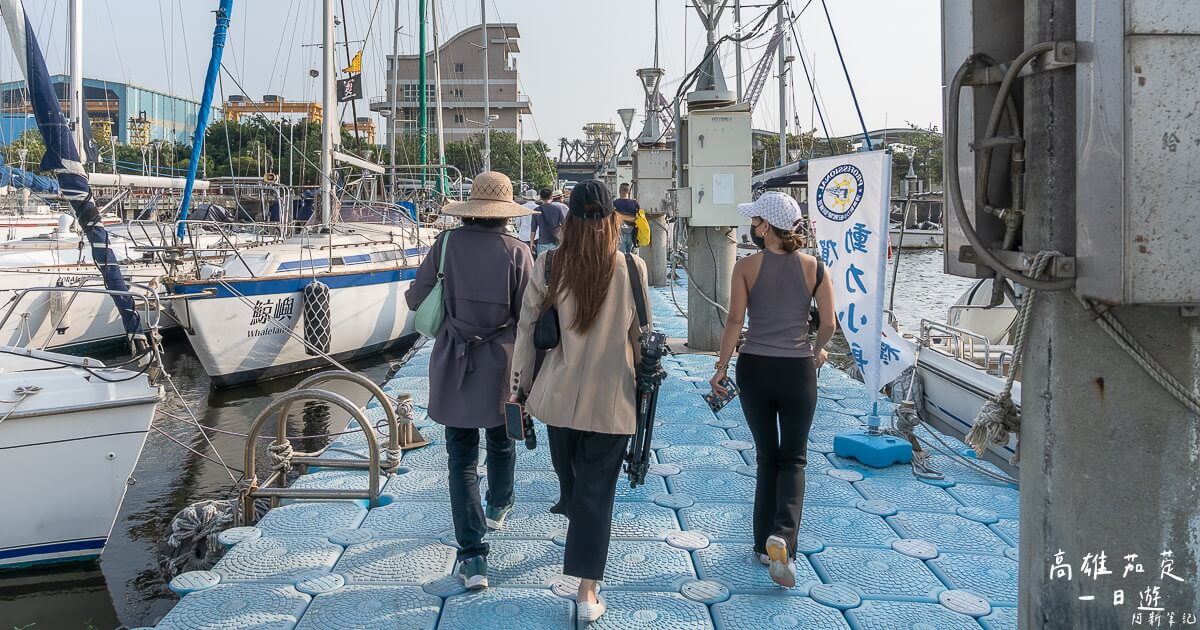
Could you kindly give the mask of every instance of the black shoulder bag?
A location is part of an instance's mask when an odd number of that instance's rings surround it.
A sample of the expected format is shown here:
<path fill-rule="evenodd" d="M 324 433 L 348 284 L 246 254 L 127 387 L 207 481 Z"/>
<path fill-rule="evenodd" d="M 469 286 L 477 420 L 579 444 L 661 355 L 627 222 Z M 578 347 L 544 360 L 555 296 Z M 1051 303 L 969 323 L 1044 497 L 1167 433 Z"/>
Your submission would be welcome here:
<path fill-rule="evenodd" d="M 558 313 L 556 305 L 550 304 L 541 314 L 535 323 L 533 341 L 535 348 L 541 350 L 549 350 L 557 347 L 560 343 L 560 329 Z M 544 253 L 545 259 L 545 268 L 544 281 L 548 291 L 551 278 L 551 266 L 553 249 Z"/>
<path fill-rule="evenodd" d="M 809 331 L 814 331 L 820 327 L 820 312 L 816 302 L 816 291 L 821 285 L 824 278 L 824 265 L 819 257 L 817 260 L 816 282 L 811 292 L 810 301 L 810 308 Z"/>

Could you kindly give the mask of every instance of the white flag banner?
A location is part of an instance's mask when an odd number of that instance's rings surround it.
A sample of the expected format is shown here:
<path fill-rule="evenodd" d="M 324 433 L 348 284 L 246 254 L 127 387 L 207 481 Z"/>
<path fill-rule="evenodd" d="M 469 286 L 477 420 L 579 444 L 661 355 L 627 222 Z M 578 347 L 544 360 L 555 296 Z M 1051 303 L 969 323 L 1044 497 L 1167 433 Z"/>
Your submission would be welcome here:
<path fill-rule="evenodd" d="M 890 153 L 881 150 L 812 160 L 808 162 L 809 210 L 822 258 L 834 287 L 838 323 L 849 343 L 851 354 L 859 367 L 874 402 L 881 387 L 895 380 L 915 360 L 906 345 L 898 343 L 899 335 L 883 318 L 888 243 L 892 160 Z"/>

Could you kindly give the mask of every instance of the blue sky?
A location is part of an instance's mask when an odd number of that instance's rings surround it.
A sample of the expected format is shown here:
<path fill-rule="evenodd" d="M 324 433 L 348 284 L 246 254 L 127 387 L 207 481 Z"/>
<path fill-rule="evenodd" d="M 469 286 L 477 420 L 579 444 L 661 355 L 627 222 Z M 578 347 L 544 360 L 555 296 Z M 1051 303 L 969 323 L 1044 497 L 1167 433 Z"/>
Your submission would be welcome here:
<path fill-rule="evenodd" d="M 533 101 L 534 115 L 526 120 L 526 137 L 542 137 L 556 150 L 558 137 L 577 137 L 585 122 L 618 121 L 617 108 L 642 106 L 643 96 L 634 70 L 652 64 L 654 0 L 486 0 L 490 21 L 516 22 L 520 27 L 522 53 L 518 56 L 524 92 Z M 941 124 L 940 59 L 940 10 L 938 0 L 826 0 L 868 127 Z M 209 54 L 216 0 L 85 0 L 85 75 L 114 80 L 124 80 L 195 98 L 199 95 Z M 319 83 L 307 74 L 319 66 L 318 49 L 304 45 L 319 42 L 320 1 L 316 0 L 237 0 L 225 63 L 250 95 L 279 94 L 294 100 L 319 99 Z M 855 132 L 859 126 L 820 1 L 814 0 L 797 22 L 802 44 L 797 51 L 808 59 L 831 133 L 841 135 Z M 344 0 L 351 40 L 365 39 L 365 96 L 383 95 L 383 58 L 391 49 L 394 0 Z M 680 79 L 703 55 L 704 35 L 697 17 L 684 0 L 661 0 L 660 59 L 671 94 Z M 53 73 L 65 68 L 66 0 L 25 0 Z M 444 38 L 480 20 L 478 0 L 438 0 Z M 755 111 L 756 128 L 778 129 L 778 94 L 772 77 Z M 797 63 L 792 94 L 802 125 L 814 120 L 811 94 Z M 416 45 L 416 0 L 401 0 L 402 52 L 414 52 Z M 17 71 L 8 45 L 0 55 L 0 79 L 16 78 Z M 754 22 L 768 0 L 744 0 L 743 23 Z M 722 51 L 731 88 L 734 82 L 733 47 L 727 43 Z M 744 51 L 746 80 L 763 51 Z M 722 33 L 732 30 L 732 14 L 728 10 Z M 241 92 L 226 78 L 225 93 Z M 808 1 L 789 0 L 798 12 Z M 748 44 L 761 47 L 766 38 Z"/>

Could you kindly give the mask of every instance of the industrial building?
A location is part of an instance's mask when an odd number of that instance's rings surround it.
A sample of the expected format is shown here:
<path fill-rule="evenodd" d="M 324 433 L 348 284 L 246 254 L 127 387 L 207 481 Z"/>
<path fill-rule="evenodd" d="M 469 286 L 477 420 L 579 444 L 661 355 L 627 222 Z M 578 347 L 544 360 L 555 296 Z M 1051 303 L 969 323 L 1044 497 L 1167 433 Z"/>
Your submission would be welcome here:
<path fill-rule="evenodd" d="M 482 132 L 485 126 L 483 96 L 484 77 L 482 48 L 483 26 L 479 25 L 459 32 L 439 47 L 443 106 L 441 118 L 446 141 L 458 141 Z M 497 118 L 490 123 L 492 131 L 517 134 L 521 115 L 531 113 L 531 104 L 528 98 L 520 93 L 517 64 L 514 54 L 520 52 L 518 42 L 520 35 L 516 23 L 488 23 L 488 76 L 490 113 Z M 417 132 L 419 85 L 419 55 L 389 56 L 386 76 L 387 94 L 370 99 L 370 109 L 391 120 L 386 138 L 390 144 L 393 133 L 410 134 Z M 427 54 L 427 89 L 430 133 L 436 132 L 434 72 L 433 51 Z M 393 117 L 393 91 L 398 89 L 396 111 Z"/>
<path fill-rule="evenodd" d="M 118 142 L 138 146 L 157 140 L 190 143 L 194 132 L 199 108 L 198 102 L 137 85 L 84 77 L 83 82 L 85 107 L 96 134 L 117 138 Z M 0 82 L 0 143 L 8 143 L 25 131 L 36 126 L 24 81 Z M 65 112 L 68 108 L 67 96 L 69 77 L 65 75 L 52 75 L 52 80 Z"/>

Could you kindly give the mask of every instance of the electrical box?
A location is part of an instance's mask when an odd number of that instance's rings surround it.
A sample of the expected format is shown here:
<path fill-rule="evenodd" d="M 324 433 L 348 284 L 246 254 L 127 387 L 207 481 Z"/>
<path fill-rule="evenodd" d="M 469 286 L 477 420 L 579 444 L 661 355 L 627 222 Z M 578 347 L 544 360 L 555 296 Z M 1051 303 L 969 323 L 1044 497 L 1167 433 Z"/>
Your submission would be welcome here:
<path fill-rule="evenodd" d="M 689 112 L 687 123 L 687 181 L 691 191 L 691 217 L 688 224 L 697 227 L 736 226 L 749 223 L 749 219 L 737 213 L 737 204 L 751 201 L 751 113 L 748 103 L 740 103 L 733 106 Z"/>
<path fill-rule="evenodd" d="M 1009 62 L 1023 51 L 1023 0 L 942 0 L 942 22 L 943 104 L 952 79 L 967 58 L 977 53 L 985 53 L 1001 63 Z M 998 84 L 966 86 L 960 93 L 960 112 L 949 112 L 945 125 L 959 124 L 958 164 L 945 164 L 944 170 L 956 169 L 960 176 L 964 207 L 981 239 L 997 250 L 1002 245 L 1005 227 L 998 218 L 978 207 L 975 191 L 979 159 L 971 148 L 984 136 L 990 111 L 998 92 Z M 945 271 L 950 274 L 968 277 L 991 277 L 992 269 L 961 260 L 962 254 L 969 244 L 948 200 L 944 214 L 945 252 Z M 1011 201 L 1009 174 L 1010 150 L 1005 146 L 992 151 L 991 171 L 987 174 L 989 198 L 993 205 L 1004 205 Z M 1007 122 L 1000 127 L 999 135 L 1008 135 Z M 1018 92 L 1016 97 L 1018 104 L 1022 101 Z"/>
<path fill-rule="evenodd" d="M 640 148 L 633 155 L 633 194 L 647 214 L 668 214 L 670 209 L 669 190 L 674 187 L 674 162 L 672 149 Z"/>
<path fill-rule="evenodd" d="M 1112 304 L 1200 305 L 1200 134 L 1200 3 L 1156 0 L 1091 0 L 1079 3 L 1076 13 L 1079 62 L 1076 69 L 1077 195 L 1076 244 L 1076 290 L 1084 296 Z"/>

